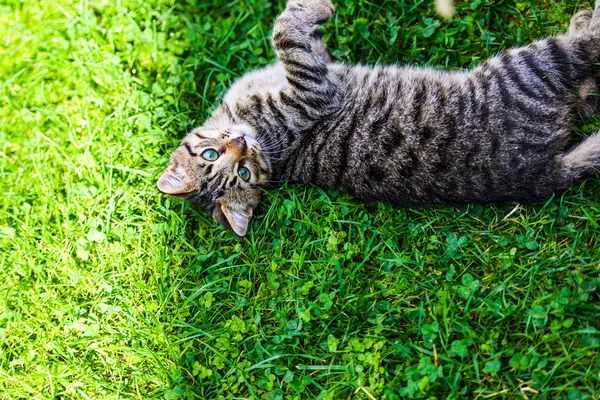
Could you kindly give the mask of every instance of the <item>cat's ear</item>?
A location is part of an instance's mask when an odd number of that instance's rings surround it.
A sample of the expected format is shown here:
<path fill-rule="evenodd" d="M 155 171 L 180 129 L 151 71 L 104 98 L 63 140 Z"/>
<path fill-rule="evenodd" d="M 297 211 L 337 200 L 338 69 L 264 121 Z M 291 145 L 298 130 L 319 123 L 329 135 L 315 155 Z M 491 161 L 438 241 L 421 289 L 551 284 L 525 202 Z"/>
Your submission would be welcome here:
<path fill-rule="evenodd" d="M 224 204 L 218 206 L 216 211 L 215 220 L 241 237 L 245 235 L 251 218 L 252 218 L 253 208 L 249 206 L 245 209 L 232 208 Z"/>
<path fill-rule="evenodd" d="M 176 196 L 192 192 L 194 189 L 189 183 L 189 179 L 185 169 L 181 166 L 170 165 L 165 171 L 160 178 L 157 185 L 159 190 L 163 193 Z"/>

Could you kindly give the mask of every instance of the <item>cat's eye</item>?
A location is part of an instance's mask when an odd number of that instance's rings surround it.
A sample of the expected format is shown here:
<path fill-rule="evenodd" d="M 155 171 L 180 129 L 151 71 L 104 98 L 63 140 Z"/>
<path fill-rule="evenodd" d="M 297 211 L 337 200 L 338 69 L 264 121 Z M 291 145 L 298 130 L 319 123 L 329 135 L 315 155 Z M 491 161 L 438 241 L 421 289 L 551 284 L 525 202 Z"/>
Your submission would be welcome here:
<path fill-rule="evenodd" d="M 248 181 L 249 180 L 251 175 L 250 171 L 246 168 L 244 167 L 242 167 L 238 169 L 238 173 L 239 177 L 243 179 L 244 181 Z"/>
<path fill-rule="evenodd" d="M 217 160 L 219 156 L 218 152 L 213 149 L 207 149 L 201 154 L 204 159 L 208 161 L 213 161 Z"/>

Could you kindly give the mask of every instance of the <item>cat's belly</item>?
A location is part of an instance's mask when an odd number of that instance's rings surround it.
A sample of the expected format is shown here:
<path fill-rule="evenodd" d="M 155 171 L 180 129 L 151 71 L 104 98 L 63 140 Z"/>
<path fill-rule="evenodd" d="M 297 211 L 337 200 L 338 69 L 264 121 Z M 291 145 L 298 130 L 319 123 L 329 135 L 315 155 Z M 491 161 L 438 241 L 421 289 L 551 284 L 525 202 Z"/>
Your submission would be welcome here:
<path fill-rule="evenodd" d="M 530 105 L 532 109 L 525 115 L 500 107 L 494 107 L 494 96 L 487 94 L 481 97 L 489 100 L 484 104 L 459 92 L 460 88 L 433 87 L 427 92 L 417 87 L 409 93 L 413 102 L 403 101 L 391 104 L 375 95 L 367 96 L 360 102 L 349 105 L 330 120 L 317 123 L 305 132 L 285 171 L 285 176 L 296 182 L 311 183 L 348 192 L 363 199 L 410 205 L 461 204 L 475 202 L 536 201 L 549 196 L 557 187 L 548 172 L 552 167 L 557 155 L 564 152 L 568 133 L 566 117 L 559 112 L 560 104 Z"/>
<path fill-rule="evenodd" d="M 492 143 L 475 140 L 461 143 L 464 147 L 433 141 L 427 144 L 419 144 L 419 140 L 414 137 L 406 140 L 416 146 L 391 146 L 389 142 L 363 143 L 344 151 L 343 146 L 333 147 L 325 145 L 300 148 L 292 154 L 290 165 L 296 168 L 295 172 L 286 174 L 294 182 L 315 184 L 327 188 L 342 190 L 367 201 L 380 201 L 401 205 L 443 205 L 516 201 L 539 201 L 551 195 L 556 188 L 551 172 L 554 167 L 556 152 L 554 147 L 544 145 L 542 149 L 532 143 L 500 143 L 495 150 Z"/>
<path fill-rule="evenodd" d="M 285 178 L 295 182 L 312 183 L 349 192 L 363 199 L 410 205 L 459 204 L 474 202 L 534 201 L 543 199 L 561 187 L 557 178 L 557 159 L 567 151 L 572 118 L 582 97 L 578 90 L 589 77 L 582 73 L 567 83 L 544 81 L 539 77 L 556 75 L 552 65 L 541 63 L 536 66 L 540 73 L 534 76 L 518 75 L 523 71 L 507 68 L 528 54 L 533 58 L 543 55 L 538 48 L 511 51 L 510 57 L 497 57 L 467 73 L 457 73 L 420 69 L 385 67 L 368 68 L 333 65 L 330 70 L 339 77 L 344 95 L 339 111 L 327 120 L 317 122 L 299 134 L 301 138 L 282 171 Z"/>

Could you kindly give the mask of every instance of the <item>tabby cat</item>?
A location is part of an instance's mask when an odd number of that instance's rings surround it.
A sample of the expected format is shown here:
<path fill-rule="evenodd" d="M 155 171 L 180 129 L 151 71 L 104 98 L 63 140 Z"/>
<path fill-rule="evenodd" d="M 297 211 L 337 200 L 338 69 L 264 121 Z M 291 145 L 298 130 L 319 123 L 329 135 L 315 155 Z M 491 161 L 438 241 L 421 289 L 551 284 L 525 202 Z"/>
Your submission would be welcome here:
<path fill-rule="evenodd" d="M 455 205 L 475 202 L 480 203 L 542 200 L 592 174 L 600 164 L 600 134 L 594 134 L 578 145 L 573 145 L 572 121 L 578 113 L 594 113 L 596 85 L 594 64 L 600 53 L 600 0 L 596 1 L 595 12 L 581 11 L 573 17 L 567 34 L 538 41 L 526 47 L 508 50 L 468 72 L 449 72 L 425 68 L 386 66 L 365 67 L 332 63 L 315 29 L 333 16 L 334 8 L 329 0 L 289 0 L 286 9 L 275 22 L 272 41 L 278 57 L 276 64 L 245 75 L 233 84 L 212 116 L 201 126 L 191 131 L 172 154 L 170 164 L 158 182 L 159 191 L 188 200 L 211 213 L 214 219 L 241 236 L 245 234 L 254 209 L 259 202 L 261 188 L 274 181 L 314 184 L 347 192 L 361 199 L 403 205 Z"/>

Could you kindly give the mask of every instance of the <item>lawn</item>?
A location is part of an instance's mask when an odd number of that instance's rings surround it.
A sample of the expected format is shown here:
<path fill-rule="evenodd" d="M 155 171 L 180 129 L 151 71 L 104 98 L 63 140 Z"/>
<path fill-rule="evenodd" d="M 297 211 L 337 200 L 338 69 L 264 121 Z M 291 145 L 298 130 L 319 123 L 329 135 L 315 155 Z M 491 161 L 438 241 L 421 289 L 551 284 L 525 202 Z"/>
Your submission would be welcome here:
<path fill-rule="evenodd" d="M 167 0 L 0 0 L 0 373 L 1 399 L 251 398 L 276 399 L 435 399 L 600 399 L 600 383 L 600 178 L 593 178 L 543 204 L 424 209 L 361 203 L 342 193 L 301 186 L 276 187 L 265 193 L 246 237 L 238 238 L 189 205 L 157 193 L 156 182 L 178 142 L 188 130 L 202 122 L 234 79 L 275 59 L 268 39 L 274 18 L 283 8 L 284 0 L 181 1 Z M 457 1 L 457 15 L 447 22 L 436 17 L 432 1 L 338 0 L 336 17 L 326 25 L 324 38 L 336 60 L 351 63 L 395 63 L 467 68 L 503 49 L 566 30 L 576 1 Z M 582 136 L 600 128 L 598 117 L 577 123 Z"/>

